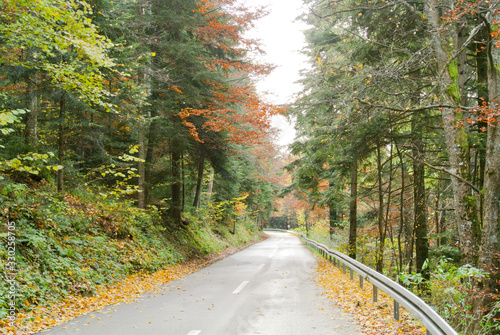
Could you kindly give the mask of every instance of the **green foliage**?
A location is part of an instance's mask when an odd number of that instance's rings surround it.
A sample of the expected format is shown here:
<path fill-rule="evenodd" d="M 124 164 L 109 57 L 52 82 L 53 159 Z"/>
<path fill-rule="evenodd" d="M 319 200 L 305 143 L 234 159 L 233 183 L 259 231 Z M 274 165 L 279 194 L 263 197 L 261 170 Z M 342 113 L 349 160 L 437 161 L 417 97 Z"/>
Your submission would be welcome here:
<path fill-rule="evenodd" d="M 133 164 L 145 161 L 143 160 L 125 153 L 116 158 L 116 163 L 104 164 L 96 167 L 89 172 L 86 177 L 88 181 L 86 185 L 94 184 L 94 185 L 99 183 L 108 185 L 108 187 L 102 189 L 100 193 L 103 197 L 114 196 L 120 196 L 131 195 L 139 191 L 139 187 L 135 183 L 135 181 L 139 176 L 137 172 L 137 168 Z M 131 154 L 136 153 L 137 149 L 135 147 L 128 150 Z"/>
<path fill-rule="evenodd" d="M 153 272 L 191 257 L 217 252 L 224 248 L 257 239 L 258 235 L 253 224 L 247 221 L 238 221 L 236 234 L 231 234 L 228 226 L 206 219 L 205 213 L 189 216 L 193 224 L 173 235 L 156 223 L 161 220 L 159 212 L 153 207 L 146 211 L 136 208 L 131 202 L 110 197 L 102 197 L 97 190 L 79 187 L 62 199 L 55 197 L 51 187 L 39 185 L 36 189 L 30 189 L 23 185 L 4 180 L 0 183 L 0 203 L 2 207 L 0 233 L 0 251 L 1 265 L 6 258 L 7 220 L 16 224 L 16 253 L 17 273 L 15 278 L 19 286 L 16 301 L 16 309 L 28 311 L 38 305 L 46 305 L 53 301 L 59 300 L 70 294 L 92 295 L 98 285 L 104 285 L 118 281 L 128 275 L 143 272 Z M 0 285 L 0 296 L 5 296 L 10 287 L 5 280 Z M 0 316 L 7 313 L 7 301 L 3 298 L 0 302 Z M 0 273 L 3 277 L 7 270 L 1 266 Z"/>
<path fill-rule="evenodd" d="M 19 109 L 17 110 L 0 110 L 0 131 L 3 135 L 7 135 L 12 132 L 15 130 L 7 126 L 10 124 L 12 124 L 20 122 L 20 120 L 18 116 L 26 113 L 26 110 Z M 3 98 L 1 93 L 0 95 L 0 99 Z"/>
<path fill-rule="evenodd" d="M 214 205 L 210 205 L 206 208 L 200 208 L 197 212 L 186 213 L 186 219 L 191 223 L 187 229 L 197 248 L 204 254 L 212 253 L 220 251 L 225 248 L 254 240 L 260 236 L 252 218 L 245 216 L 240 216 L 228 211 L 228 205 L 232 206 L 240 201 L 234 200 L 230 205 L 228 201 Z"/>
<path fill-rule="evenodd" d="M 86 16 L 91 13 L 91 7 L 84 1 L 38 0 L 30 1 L 21 0 L 13 2 L 2 1 L 5 6 L 2 15 L 9 15 L 0 26 L 0 35 L 3 40 L 2 53 L 4 65 L 19 66 L 29 69 L 37 69 L 47 73 L 55 87 L 72 92 L 78 92 L 82 100 L 109 106 L 104 102 L 106 93 L 103 87 L 103 78 L 100 68 L 111 68 L 114 64 L 107 55 L 107 50 L 111 47 L 111 43 L 103 36 L 98 33 L 96 28 Z M 5 57 L 5 54 L 20 49 L 31 50 L 31 57 Z"/>
<path fill-rule="evenodd" d="M 55 165 L 51 164 L 54 160 L 54 154 L 51 152 L 44 154 L 34 153 L 30 153 L 22 155 L 19 155 L 15 158 L 7 160 L 0 161 L 0 172 L 17 173 L 25 173 L 35 175 L 43 174 L 47 170 L 60 171 L 63 167 L 60 165 Z M 1 175 L 0 178 L 4 178 Z"/>
<path fill-rule="evenodd" d="M 428 303 L 435 307 L 438 313 L 444 317 L 455 329 L 465 334 L 471 333 L 473 329 L 477 326 L 477 319 L 481 317 L 474 305 L 474 301 L 480 293 L 479 288 L 488 275 L 484 270 L 476 268 L 470 265 L 457 266 L 446 259 L 442 258 L 431 267 L 431 278 L 428 284 L 429 289 L 431 293 L 426 299 Z"/>
<path fill-rule="evenodd" d="M 348 240 L 345 232 L 340 229 L 336 229 L 334 233 L 330 235 L 330 229 L 328 220 L 321 220 L 316 222 L 311 223 L 309 230 L 309 238 L 314 240 L 325 245 L 330 248 L 342 252 L 346 253 Z M 306 232 L 305 221 L 297 228 L 293 230 L 305 234 Z M 303 216 L 303 214 L 298 214 L 298 216 Z"/>
<path fill-rule="evenodd" d="M 500 323 L 498 317 L 500 314 L 500 302 L 496 301 L 493 306 L 487 314 L 481 317 L 480 326 L 480 330 L 479 335 L 485 335 L 496 334 L 500 332 Z"/>

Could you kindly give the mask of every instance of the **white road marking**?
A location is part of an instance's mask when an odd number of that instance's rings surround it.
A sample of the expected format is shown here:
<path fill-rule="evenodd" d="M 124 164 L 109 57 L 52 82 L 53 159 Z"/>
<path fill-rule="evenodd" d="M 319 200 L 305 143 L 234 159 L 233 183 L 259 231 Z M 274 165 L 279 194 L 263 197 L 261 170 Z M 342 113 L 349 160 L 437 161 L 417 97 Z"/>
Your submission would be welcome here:
<path fill-rule="evenodd" d="M 192 330 L 186 335 L 197 335 L 201 333 L 201 330 Z"/>
<path fill-rule="evenodd" d="M 257 269 L 257 270 L 261 270 L 265 265 L 266 264 L 261 264 Z"/>
<path fill-rule="evenodd" d="M 250 281 L 244 281 L 231 293 L 236 294 L 240 293 L 243 289 L 249 282 Z"/>

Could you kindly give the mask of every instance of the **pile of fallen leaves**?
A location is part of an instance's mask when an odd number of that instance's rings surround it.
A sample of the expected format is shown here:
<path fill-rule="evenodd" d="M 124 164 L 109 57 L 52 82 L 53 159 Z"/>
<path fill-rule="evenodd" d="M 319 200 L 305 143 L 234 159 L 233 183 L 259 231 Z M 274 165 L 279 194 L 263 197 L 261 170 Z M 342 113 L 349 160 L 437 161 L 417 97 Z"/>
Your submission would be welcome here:
<path fill-rule="evenodd" d="M 171 281 L 182 277 L 197 270 L 200 262 L 201 261 L 197 260 L 184 264 L 172 266 L 152 274 L 140 274 L 128 276 L 126 279 L 113 285 L 99 287 L 94 295 L 90 297 L 75 295 L 69 296 L 65 299 L 57 303 L 53 303 L 49 306 L 39 306 L 34 310 L 28 313 L 21 313 L 17 314 L 14 327 L 6 326 L 0 329 L 0 334 L 13 334 L 17 335 L 26 334 L 32 334 L 53 326 L 61 324 L 76 317 L 102 308 L 108 305 L 130 302 L 134 300 L 140 295 L 146 292 L 155 291 L 159 290 L 161 286 Z"/>
<path fill-rule="evenodd" d="M 409 313 L 401 307 L 400 310 L 400 320 L 396 321 L 393 317 L 393 300 L 379 289 L 377 302 L 372 302 L 372 293 L 373 287 L 371 283 L 364 281 L 362 290 L 359 286 L 359 280 L 350 280 L 349 272 L 345 274 L 338 268 L 331 263 L 321 258 L 319 261 L 317 272 L 317 280 L 319 285 L 325 290 L 325 294 L 335 302 L 345 312 L 350 313 L 359 323 L 364 334 L 370 334 L 377 335 L 381 334 L 390 335 L 396 334 L 417 335 L 426 334 L 426 329 Z"/>

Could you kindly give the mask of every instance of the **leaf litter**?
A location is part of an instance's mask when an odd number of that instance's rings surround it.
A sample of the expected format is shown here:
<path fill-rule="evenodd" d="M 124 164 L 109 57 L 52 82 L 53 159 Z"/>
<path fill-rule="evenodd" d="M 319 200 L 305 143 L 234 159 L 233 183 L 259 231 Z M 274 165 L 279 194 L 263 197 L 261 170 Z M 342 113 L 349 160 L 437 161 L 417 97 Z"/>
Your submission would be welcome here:
<path fill-rule="evenodd" d="M 426 330 L 419 321 L 414 318 L 411 314 L 402 307 L 400 307 L 400 321 L 394 320 L 393 301 L 387 294 L 379 290 L 377 302 L 372 302 L 372 295 L 373 285 L 366 281 L 364 281 L 362 290 L 359 286 L 359 280 L 351 280 L 349 273 L 344 273 L 330 262 L 319 257 L 316 280 L 318 285 L 324 289 L 324 294 L 329 298 L 333 300 L 335 304 L 345 312 L 350 314 L 354 320 L 356 320 L 361 327 L 363 334 L 376 335 L 382 334 L 387 335 L 397 335 L 401 334 L 410 335 L 419 335 L 426 334 Z"/>

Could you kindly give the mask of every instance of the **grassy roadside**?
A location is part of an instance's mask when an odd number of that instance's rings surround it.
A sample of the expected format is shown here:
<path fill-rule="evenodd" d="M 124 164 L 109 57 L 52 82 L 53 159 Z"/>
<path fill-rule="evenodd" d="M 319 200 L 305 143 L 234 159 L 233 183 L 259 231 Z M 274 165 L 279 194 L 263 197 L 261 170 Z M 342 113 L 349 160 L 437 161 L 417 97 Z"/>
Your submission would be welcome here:
<path fill-rule="evenodd" d="M 260 239 L 260 235 L 251 222 L 239 222 L 235 234 L 231 233 L 232 227 L 223 223 L 214 223 L 206 212 L 190 216 L 190 226 L 180 229 L 164 227 L 156 208 L 145 211 L 137 209 L 131 202 L 116 199 L 88 189 L 77 189 L 65 195 L 62 199 L 55 197 L 52 189 L 47 184 L 29 188 L 21 184 L 0 183 L 0 277 L 7 279 L 0 282 L 0 334 L 29 334 L 62 322 L 76 316 L 107 305 L 130 300 L 143 292 L 153 290 L 160 285 L 190 273 L 214 257 L 246 243 Z M 14 303 L 15 319 L 14 327 L 9 323 L 10 303 Z M 15 299 L 9 298 L 13 285 L 15 282 Z"/>

